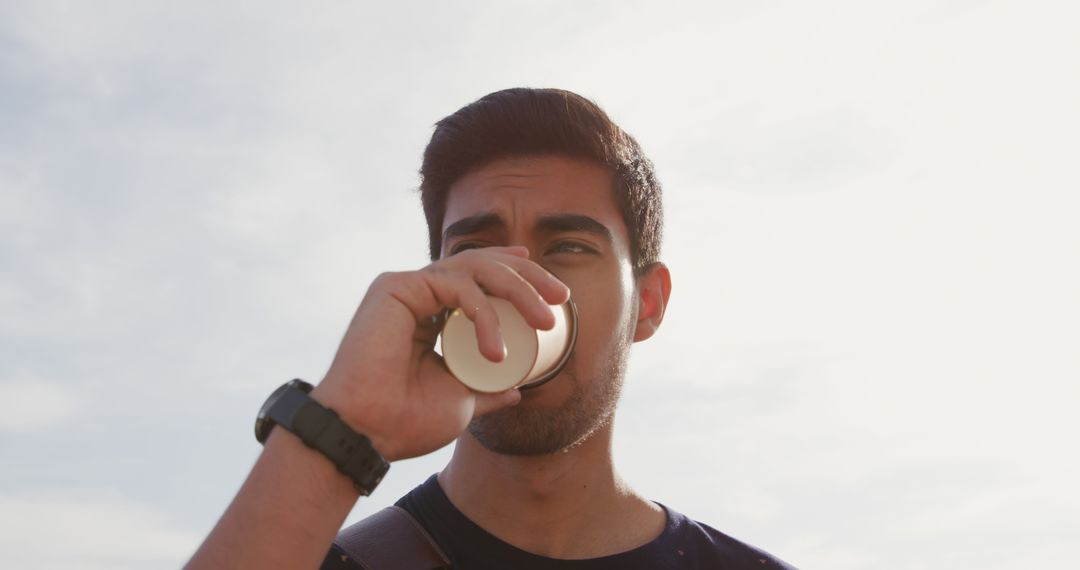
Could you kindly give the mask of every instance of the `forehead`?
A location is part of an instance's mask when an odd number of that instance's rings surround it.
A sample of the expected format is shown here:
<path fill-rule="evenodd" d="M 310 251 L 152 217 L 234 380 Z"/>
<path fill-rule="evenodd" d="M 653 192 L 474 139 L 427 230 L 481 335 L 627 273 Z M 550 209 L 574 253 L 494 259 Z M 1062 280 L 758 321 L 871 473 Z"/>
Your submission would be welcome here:
<path fill-rule="evenodd" d="M 508 226 L 530 225 L 532 220 L 540 216 L 556 214 L 577 214 L 591 217 L 608 227 L 615 239 L 626 244 L 627 232 L 613 195 L 614 176 L 608 168 L 588 161 L 556 156 L 543 156 L 499 160 L 465 175 L 451 186 L 448 193 L 442 231 L 455 221 L 482 213 L 494 213 L 502 217 Z"/>

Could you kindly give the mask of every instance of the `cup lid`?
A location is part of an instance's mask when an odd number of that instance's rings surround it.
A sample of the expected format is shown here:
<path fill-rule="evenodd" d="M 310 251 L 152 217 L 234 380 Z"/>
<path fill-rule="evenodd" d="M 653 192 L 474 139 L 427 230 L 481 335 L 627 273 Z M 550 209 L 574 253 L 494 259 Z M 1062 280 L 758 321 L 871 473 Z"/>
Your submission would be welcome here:
<path fill-rule="evenodd" d="M 445 321 L 440 340 L 442 355 L 445 363 L 452 374 L 465 385 L 478 392 L 496 393 L 518 386 L 524 389 L 536 387 L 548 381 L 558 374 L 565 365 L 576 343 L 577 331 L 577 311 L 572 299 L 552 310 L 562 310 L 567 331 L 559 360 L 537 377 L 530 379 L 540 355 L 539 332 L 527 324 L 524 318 L 510 302 L 504 299 L 491 297 L 491 302 L 497 313 L 507 353 L 506 358 L 499 362 L 492 362 L 480 353 L 474 324 L 460 309 L 451 310 Z"/>
<path fill-rule="evenodd" d="M 491 303 L 497 314 L 504 342 L 507 349 L 505 358 L 499 362 L 492 362 L 480 353 L 474 323 L 459 309 L 453 309 L 447 319 L 441 335 L 441 345 L 444 361 L 454 376 L 469 388 L 481 392 L 499 392 L 513 387 L 525 379 L 535 364 L 538 352 L 538 342 L 535 331 L 525 321 L 523 316 L 507 300 L 491 297 Z"/>

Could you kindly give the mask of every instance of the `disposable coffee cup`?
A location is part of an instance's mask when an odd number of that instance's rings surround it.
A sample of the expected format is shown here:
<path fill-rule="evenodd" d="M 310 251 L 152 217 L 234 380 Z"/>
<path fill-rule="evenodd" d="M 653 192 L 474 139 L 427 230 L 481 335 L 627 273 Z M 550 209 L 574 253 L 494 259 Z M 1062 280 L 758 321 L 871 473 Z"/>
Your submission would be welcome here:
<path fill-rule="evenodd" d="M 497 314 L 506 349 L 506 356 L 501 362 L 492 362 L 481 354 L 474 325 L 460 308 L 450 311 L 442 330 L 440 343 L 443 359 L 451 373 L 466 386 L 478 392 L 494 393 L 517 387 L 521 389 L 535 388 L 555 377 L 567 363 L 575 345 L 578 329 L 577 311 L 572 299 L 563 304 L 550 307 L 555 316 L 555 326 L 549 330 L 537 330 L 528 325 L 524 318 L 510 302 L 504 299 L 488 296 Z"/>

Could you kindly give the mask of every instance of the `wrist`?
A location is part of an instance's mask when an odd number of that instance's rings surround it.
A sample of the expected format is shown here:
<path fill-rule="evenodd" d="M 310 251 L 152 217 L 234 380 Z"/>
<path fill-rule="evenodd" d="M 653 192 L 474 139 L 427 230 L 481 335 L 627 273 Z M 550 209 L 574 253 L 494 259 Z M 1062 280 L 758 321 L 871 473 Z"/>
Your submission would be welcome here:
<path fill-rule="evenodd" d="M 337 413 L 342 421 L 354 431 L 367 437 L 374 449 L 388 462 L 393 462 L 401 458 L 393 441 L 380 426 L 378 422 L 380 415 L 377 409 L 373 406 L 357 406 L 362 398 L 338 389 L 333 382 L 329 382 L 325 380 L 316 386 L 309 395 L 315 401 Z"/>
<path fill-rule="evenodd" d="M 276 465 L 276 469 L 289 476 L 305 482 L 302 493 L 306 495 L 308 499 L 335 502 L 355 502 L 361 494 L 350 477 L 339 470 L 320 453 L 308 446 L 295 434 L 283 429 L 274 429 L 266 441 L 260 461 L 268 461 Z"/>
<path fill-rule="evenodd" d="M 259 442 L 265 444 L 273 431 L 287 431 L 297 436 L 304 445 L 319 453 L 339 471 L 351 478 L 359 492 L 364 495 L 370 494 L 378 485 L 389 468 L 389 464 L 379 453 L 365 434 L 359 433 L 343 420 L 338 413 L 323 403 L 311 397 L 313 386 L 301 380 L 295 379 L 283 385 L 273 392 L 260 409 L 255 425 L 255 435 Z"/>

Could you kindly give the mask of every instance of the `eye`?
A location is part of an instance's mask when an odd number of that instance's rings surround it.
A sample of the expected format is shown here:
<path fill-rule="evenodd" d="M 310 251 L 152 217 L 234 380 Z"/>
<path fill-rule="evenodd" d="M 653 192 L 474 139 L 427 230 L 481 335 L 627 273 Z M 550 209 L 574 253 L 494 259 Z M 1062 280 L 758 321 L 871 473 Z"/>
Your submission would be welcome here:
<path fill-rule="evenodd" d="M 596 253 L 593 249 L 580 243 L 568 241 L 564 241 L 558 243 L 547 252 L 548 254 L 567 253 L 577 254 L 592 253 Z"/>
<path fill-rule="evenodd" d="M 452 247 L 449 253 L 451 256 L 466 250 L 487 247 L 487 245 L 482 243 L 476 242 L 462 242 Z"/>

